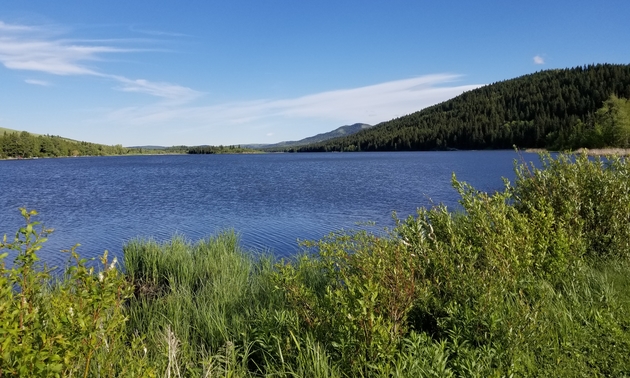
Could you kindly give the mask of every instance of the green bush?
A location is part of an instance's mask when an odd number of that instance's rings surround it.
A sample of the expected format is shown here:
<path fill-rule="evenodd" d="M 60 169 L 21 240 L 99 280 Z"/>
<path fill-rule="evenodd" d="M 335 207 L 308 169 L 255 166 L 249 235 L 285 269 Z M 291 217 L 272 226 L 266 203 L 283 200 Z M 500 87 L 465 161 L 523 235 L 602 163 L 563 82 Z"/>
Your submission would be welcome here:
<path fill-rule="evenodd" d="M 592 161 L 584 156 L 574 158 L 562 155 L 555 159 L 543 154 L 543 170 L 523 166 L 517 167 L 518 179 L 514 187 L 507 183 L 503 191 L 488 195 L 454 179 L 452 183 L 461 196 L 461 212 L 452 212 L 443 206 L 418 210 L 418 215 L 399 222 L 389 237 L 380 237 L 363 232 L 334 234 L 316 243 L 309 243 L 313 253 L 279 265 L 275 281 L 282 290 L 291 309 L 299 314 L 302 328 L 325 347 L 334 362 L 350 375 L 378 376 L 413 371 L 425 371 L 420 375 L 435 376 L 549 375 L 557 376 L 629 374 L 630 358 L 613 352 L 628 344 L 629 330 L 624 312 L 630 310 L 630 303 L 621 300 L 629 282 L 624 278 L 622 285 L 612 285 L 607 276 L 613 265 L 627 273 L 630 181 L 625 160 Z M 418 358 L 431 362 L 426 365 L 414 363 Z"/>
<path fill-rule="evenodd" d="M 513 193 L 516 207 L 521 211 L 535 217 L 531 213 L 544 204 L 550 206 L 553 214 L 567 231 L 582 239 L 584 244 L 578 253 L 583 253 L 590 258 L 618 258 L 626 260 L 630 257 L 630 165 L 626 159 L 615 156 L 591 159 L 584 153 L 576 156 L 560 154 L 555 160 L 548 154 L 541 155 L 542 169 L 536 169 L 523 165 L 516 168 L 517 178 Z"/>
<path fill-rule="evenodd" d="M 339 360 L 343 369 L 358 374 L 368 374 L 382 363 L 392 359 L 403 336 L 408 332 L 407 317 L 414 301 L 415 287 L 415 261 L 395 239 L 383 238 L 363 232 L 350 234 L 344 233 L 334 234 L 316 243 L 307 243 L 307 247 L 316 249 L 316 255 L 311 256 L 305 255 L 294 263 L 280 264 L 274 278 L 277 285 L 281 287 L 290 307 L 299 314 L 302 326 L 320 342 L 329 347 L 329 353 Z"/>
<path fill-rule="evenodd" d="M 66 272 L 64 277 L 55 280 L 46 267 L 39 267 L 37 253 L 49 232 L 30 219 L 38 213 L 21 209 L 27 225 L 17 232 L 13 241 L 7 242 L 6 234 L 0 246 L 0 250 L 7 249 L 17 254 L 12 268 L 7 269 L 4 260 L 10 254 L 6 251 L 0 257 L 0 375 L 21 377 L 102 376 L 106 377 L 123 376 L 154 376 L 148 365 L 141 339 L 134 337 L 127 337 L 123 309 L 124 301 L 130 297 L 130 287 L 115 266 L 117 261 L 108 262 L 107 253 L 102 256 L 100 272 L 86 266 L 87 261 L 79 258 L 74 247 L 69 251 L 75 263 Z"/>

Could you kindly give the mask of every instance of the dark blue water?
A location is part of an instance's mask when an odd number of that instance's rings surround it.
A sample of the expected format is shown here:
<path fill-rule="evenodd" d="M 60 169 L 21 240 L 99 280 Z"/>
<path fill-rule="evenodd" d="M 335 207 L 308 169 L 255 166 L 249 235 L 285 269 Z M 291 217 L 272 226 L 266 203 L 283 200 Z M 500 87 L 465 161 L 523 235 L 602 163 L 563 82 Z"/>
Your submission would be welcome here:
<path fill-rule="evenodd" d="M 451 186 L 451 175 L 454 171 L 459 179 L 469 182 L 479 190 L 492 191 L 503 189 L 501 177 L 513 178 L 513 161 L 520 158 L 514 151 L 463 151 L 457 152 L 364 153 L 146 156 L 78 158 L 0 161 L 0 234 L 12 234 L 23 224 L 17 208 L 36 209 L 41 215 L 37 218 L 47 226 L 55 229 L 42 253 L 45 261 L 54 265 L 65 262 L 68 256 L 57 252 L 79 243 L 81 256 L 94 257 L 106 250 L 120 256 L 123 244 L 132 238 L 149 236 L 162 241 L 178 233 L 197 240 L 231 227 L 240 234 L 243 245 L 248 249 L 270 251 L 277 255 L 290 255 L 298 249 L 297 239 L 317 239 L 334 230 L 356 228 L 357 223 L 376 222 L 377 227 L 392 226 L 392 210 L 403 216 L 415 214 L 417 207 L 430 206 L 432 202 L 456 206 L 458 196 Z M 527 160 L 538 160 L 535 154 L 523 154 Z"/>

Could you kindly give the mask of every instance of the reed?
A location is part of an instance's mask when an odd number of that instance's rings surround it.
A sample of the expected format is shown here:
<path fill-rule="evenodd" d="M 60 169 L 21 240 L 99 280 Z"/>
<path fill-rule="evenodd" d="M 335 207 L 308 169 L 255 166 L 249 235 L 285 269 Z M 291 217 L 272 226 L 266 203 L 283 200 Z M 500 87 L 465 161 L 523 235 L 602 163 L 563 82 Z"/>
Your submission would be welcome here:
<path fill-rule="evenodd" d="M 254 258 L 240 248 L 237 235 L 229 230 L 209 239 L 192 243 L 179 236 L 161 244 L 151 240 L 134 240 L 124 247 L 126 273 L 135 290 L 135 295 L 128 308 L 130 330 L 145 335 L 150 354 L 158 359 L 163 352 L 163 342 L 165 330 L 176 336 L 179 341 L 181 358 L 185 361 L 182 365 L 193 371 L 199 368 L 198 362 L 214 355 L 213 361 L 219 361 L 217 354 L 224 353 L 223 358 L 238 356 L 242 363 L 256 363 L 249 358 L 247 350 L 253 341 L 254 327 L 259 315 L 270 311 L 278 301 L 277 295 L 264 279 L 273 267 L 267 257 Z"/>

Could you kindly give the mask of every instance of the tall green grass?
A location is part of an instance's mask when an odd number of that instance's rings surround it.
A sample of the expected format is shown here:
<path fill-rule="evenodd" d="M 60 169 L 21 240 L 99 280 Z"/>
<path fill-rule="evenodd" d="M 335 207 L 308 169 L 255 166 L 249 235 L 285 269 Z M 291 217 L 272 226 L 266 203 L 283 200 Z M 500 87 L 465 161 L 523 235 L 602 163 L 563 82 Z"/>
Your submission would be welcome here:
<path fill-rule="evenodd" d="M 268 258 L 255 259 L 240 249 L 237 236 L 232 232 L 225 232 L 210 239 L 192 243 L 178 236 L 161 245 L 154 241 L 138 240 L 129 243 L 124 247 L 126 272 L 135 289 L 135 295 L 128 308 L 130 329 L 145 336 L 151 355 L 158 359 L 165 349 L 164 340 L 169 332 L 179 341 L 179 366 L 192 374 L 203 371 L 204 361 L 222 361 L 234 368 L 239 367 L 256 369 L 255 364 L 263 361 L 266 356 L 263 350 L 251 350 L 251 343 L 258 342 L 254 327 L 258 317 L 274 309 L 281 298 L 265 278 L 272 271 L 272 264 Z M 168 359 L 162 359 L 162 365 L 168 364 Z"/>

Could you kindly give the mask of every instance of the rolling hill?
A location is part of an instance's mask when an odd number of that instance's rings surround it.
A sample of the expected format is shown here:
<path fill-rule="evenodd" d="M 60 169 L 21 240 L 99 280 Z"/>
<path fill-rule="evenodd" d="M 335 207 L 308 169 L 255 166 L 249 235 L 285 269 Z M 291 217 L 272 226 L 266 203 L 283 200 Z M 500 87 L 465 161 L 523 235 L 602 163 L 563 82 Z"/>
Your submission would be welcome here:
<path fill-rule="evenodd" d="M 356 124 L 342 126 L 332 131 L 319 134 L 296 141 L 285 141 L 273 144 L 253 144 L 243 145 L 243 147 L 253 148 L 267 150 L 283 150 L 292 147 L 304 146 L 310 144 L 322 142 L 331 139 L 355 134 L 356 133 L 373 127 L 372 125 L 361 123 L 354 123 Z"/>

